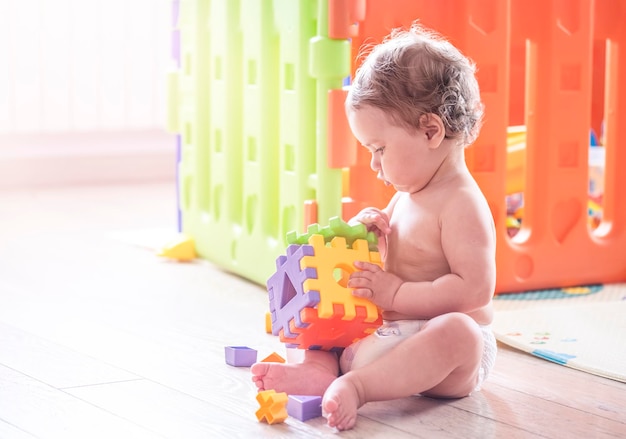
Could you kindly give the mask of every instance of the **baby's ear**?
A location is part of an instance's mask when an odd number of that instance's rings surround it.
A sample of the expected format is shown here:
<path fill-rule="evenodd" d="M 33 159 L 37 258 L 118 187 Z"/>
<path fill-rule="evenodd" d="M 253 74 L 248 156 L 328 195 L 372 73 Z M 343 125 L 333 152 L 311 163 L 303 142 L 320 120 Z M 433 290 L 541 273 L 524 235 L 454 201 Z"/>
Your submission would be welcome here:
<path fill-rule="evenodd" d="M 420 116 L 420 128 L 427 138 L 429 142 L 429 147 L 434 149 L 438 147 L 445 137 L 445 128 L 442 119 L 438 115 L 430 113 Z"/>

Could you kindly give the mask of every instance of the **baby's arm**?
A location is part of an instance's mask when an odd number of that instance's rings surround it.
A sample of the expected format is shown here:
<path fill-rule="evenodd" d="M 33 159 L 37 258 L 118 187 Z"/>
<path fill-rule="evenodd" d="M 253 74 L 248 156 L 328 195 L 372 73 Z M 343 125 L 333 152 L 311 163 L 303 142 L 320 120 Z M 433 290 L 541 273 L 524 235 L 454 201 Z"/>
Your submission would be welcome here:
<path fill-rule="evenodd" d="M 430 318 L 449 312 L 472 312 L 487 305 L 492 297 L 495 284 L 495 235 L 491 216 L 489 210 L 482 209 L 473 202 L 465 203 L 463 209 L 456 208 L 442 216 L 441 229 L 441 239 L 443 251 L 450 268 L 450 272 L 432 281 L 406 282 L 396 276 L 368 263 L 355 263 L 356 267 L 363 271 L 353 273 L 347 286 L 354 288 L 353 293 L 358 296 L 368 298 L 383 309 L 416 318 Z"/>

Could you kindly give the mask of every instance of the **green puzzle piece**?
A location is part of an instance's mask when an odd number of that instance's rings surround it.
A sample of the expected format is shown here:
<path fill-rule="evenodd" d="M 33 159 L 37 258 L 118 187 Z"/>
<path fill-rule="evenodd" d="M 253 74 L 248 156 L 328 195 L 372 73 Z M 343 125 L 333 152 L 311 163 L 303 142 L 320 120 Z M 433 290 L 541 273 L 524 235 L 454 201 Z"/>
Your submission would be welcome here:
<path fill-rule="evenodd" d="M 298 244 L 300 245 L 307 244 L 311 235 L 318 234 L 323 236 L 326 243 L 330 242 L 333 238 L 338 236 L 346 239 L 347 246 L 351 246 L 354 241 L 358 239 L 364 239 L 368 241 L 368 246 L 370 251 L 378 251 L 377 246 L 377 238 L 374 232 L 368 232 L 365 224 L 350 225 L 337 216 L 330 218 L 328 226 L 322 226 L 316 223 L 309 225 L 306 233 L 299 234 L 295 231 L 291 231 L 287 233 L 286 238 L 288 244 Z"/>

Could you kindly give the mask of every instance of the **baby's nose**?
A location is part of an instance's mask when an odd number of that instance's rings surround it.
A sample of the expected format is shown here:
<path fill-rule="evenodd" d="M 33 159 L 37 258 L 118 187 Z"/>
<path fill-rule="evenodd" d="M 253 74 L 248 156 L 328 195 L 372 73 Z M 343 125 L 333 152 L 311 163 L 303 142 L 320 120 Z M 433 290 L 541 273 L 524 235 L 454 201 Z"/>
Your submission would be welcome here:
<path fill-rule="evenodd" d="M 380 160 L 377 154 L 372 154 L 370 162 L 370 166 L 372 170 L 376 172 L 376 171 L 380 170 Z"/>

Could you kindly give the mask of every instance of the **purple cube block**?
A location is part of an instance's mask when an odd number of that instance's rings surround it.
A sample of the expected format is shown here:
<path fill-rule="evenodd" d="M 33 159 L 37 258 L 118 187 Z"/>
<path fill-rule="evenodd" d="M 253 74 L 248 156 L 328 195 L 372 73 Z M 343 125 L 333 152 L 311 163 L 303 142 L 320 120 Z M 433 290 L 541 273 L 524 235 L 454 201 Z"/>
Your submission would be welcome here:
<path fill-rule="evenodd" d="M 289 395 L 287 406 L 288 415 L 303 421 L 322 416 L 322 409 L 321 407 L 322 397 L 320 396 Z"/>
<path fill-rule="evenodd" d="M 225 359 L 226 363 L 232 366 L 241 367 L 247 367 L 253 365 L 257 360 L 257 350 L 244 346 L 225 346 Z"/>

